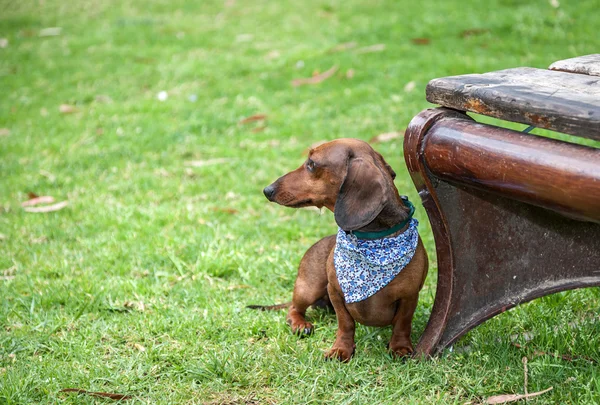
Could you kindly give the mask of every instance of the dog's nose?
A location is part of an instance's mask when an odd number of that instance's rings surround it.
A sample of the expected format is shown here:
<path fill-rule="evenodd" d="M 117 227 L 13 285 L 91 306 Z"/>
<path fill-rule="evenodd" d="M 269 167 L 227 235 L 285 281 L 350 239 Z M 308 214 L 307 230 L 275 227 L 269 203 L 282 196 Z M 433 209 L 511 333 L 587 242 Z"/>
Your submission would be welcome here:
<path fill-rule="evenodd" d="M 273 199 L 272 199 L 275 193 L 275 188 L 272 183 L 271 185 L 268 186 L 264 188 L 263 192 L 266 197 L 269 201 L 273 201 Z"/>

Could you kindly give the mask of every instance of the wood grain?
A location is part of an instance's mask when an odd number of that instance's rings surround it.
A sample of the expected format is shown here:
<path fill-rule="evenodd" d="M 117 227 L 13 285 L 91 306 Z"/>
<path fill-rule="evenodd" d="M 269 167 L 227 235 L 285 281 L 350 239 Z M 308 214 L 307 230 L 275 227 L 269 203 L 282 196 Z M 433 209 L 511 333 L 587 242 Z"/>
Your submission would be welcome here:
<path fill-rule="evenodd" d="M 550 65 L 549 69 L 554 70 L 574 73 L 595 76 L 600 76 L 600 54 L 592 54 L 574 58 L 558 61 Z"/>
<path fill-rule="evenodd" d="M 600 140 L 600 80 L 594 76 L 589 76 L 556 71 L 523 67 L 481 74 L 473 74 L 448 77 L 431 80 L 426 89 L 426 97 L 429 102 L 462 111 L 468 111 L 501 119 L 535 126 L 582 137 Z"/>
<path fill-rule="evenodd" d="M 424 151 L 426 164 L 431 173 L 440 178 L 467 185 L 556 211 L 571 218 L 600 223 L 600 149 L 583 146 L 460 119 L 447 118 L 433 125 L 424 141 Z"/>

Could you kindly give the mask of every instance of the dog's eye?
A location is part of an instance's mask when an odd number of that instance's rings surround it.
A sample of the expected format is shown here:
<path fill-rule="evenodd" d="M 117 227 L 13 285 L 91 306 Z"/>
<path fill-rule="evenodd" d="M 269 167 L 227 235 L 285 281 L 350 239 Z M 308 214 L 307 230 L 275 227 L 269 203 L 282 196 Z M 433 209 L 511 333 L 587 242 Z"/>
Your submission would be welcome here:
<path fill-rule="evenodd" d="M 309 159 L 306 164 L 306 167 L 309 172 L 313 172 L 315 168 L 315 162 Z"/>

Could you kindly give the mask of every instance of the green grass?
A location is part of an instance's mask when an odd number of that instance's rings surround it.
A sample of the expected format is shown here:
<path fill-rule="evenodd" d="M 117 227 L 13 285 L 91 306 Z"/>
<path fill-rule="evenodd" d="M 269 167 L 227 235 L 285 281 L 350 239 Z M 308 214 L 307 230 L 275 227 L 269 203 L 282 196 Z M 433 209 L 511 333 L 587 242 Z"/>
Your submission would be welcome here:
<path fill-rule="evenodd" d="M 368 140 L 379 133 L 403 130 L 411 118 L 427 106 L 423 89 L 430 78 L 522 66 L 547 67 L 551 62 L 600 50 L 597 0 L 562 1 L 557 9 L 547 1 L 490 0 L 485 2 L 437 1 L 234 1 L 134 0 L 114 1 L 0 0 L 0 36 L 9 42 L 0 52 L 0 129 L 0 177 L 0 404 L 105 403 L 110 401 L 58 392 L 69 387 L 134 395 L 130 403 L 166 404 L 321 403 L 358 404 L 395 403 L 476 403 L 491 395 L 523 392 L 522 356 L 529 356 L 529 392 L 555 387 L 535 402 L 592 404 L 600 402 L 600 376 L 596 365 L 584 359 L 565 361 L 552 355 L 579 355 L 599 361 L 598 288 L 551 295 L 496 317 L 463 338 L 454 349 L 430 361 L 395 361 L 384 348 L 391 331 L 358 326 L 356 357 L 348 364 L 322 361 L 322 352 L 334 342 L 335 316 L 317 311 L 310 313 L 318 328 L 313 338 L 297 339 L 287 329 L 284 312 L 266 313 L 245 310 L 246 304 L 288 301 L 301 255 L 317 239 L 336 230 L 332 214 L 278 207 L 263 198 L 261 188 L 303 161 L 303 150 L 318 141 L 350 136 Z M 418 201 L 403 161 L 401 139 L 375 145 L 398 173 L 398 190 Z M 26 213 L 20 206 L 28 191 L 69 201 L 69 207 L 54 213 Z M 436 274 L 434 261 L 415 316 L 413 338 L 416 342 L 428 319 L 434 297 Z M 339 67 L 335 76 L 316 86 L 291 87 L 291 80 L 333 67 Z M 418 209 L 422 235 L 432 259 L 435 245 L 422 207 Z M 266 130 L 253 132 L 259 124 L 241 125 L 240 119 L 257 113 L 268 115 Z M 41 28 L 61 27 L 60 36 L 39 37 Z M 358 48 L 385 43 L 383 52 L 359 53 Z M 221 163 L 192 168 L 187 162 L 213 159 Z M 355 48 L 331 53 L 336 44 L 356 42 Z M 60 114 L 61 103 L 76 106 L 76 113 Z M 426 46 L 411 42 L 417 37 L 430 39 Z M 169 93 L 166 102 L 156 99 L 161 90 Z M 485 29 L 465 38 L 461 31 Z M 414 91 L 404 91 L 410 81 L 416 84 Z"/>

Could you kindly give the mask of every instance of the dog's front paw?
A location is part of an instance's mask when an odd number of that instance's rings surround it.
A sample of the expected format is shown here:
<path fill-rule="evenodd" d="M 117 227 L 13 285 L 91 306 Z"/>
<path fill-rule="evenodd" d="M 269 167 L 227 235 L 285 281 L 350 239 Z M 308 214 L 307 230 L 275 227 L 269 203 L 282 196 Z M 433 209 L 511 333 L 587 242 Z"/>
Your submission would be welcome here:
<path fill-rule="evenodd" d="M 392 353 L 395 357 L 404 358 L 412 355 L 413 353 L 413 348 L 411 343 L 409 342 L 410 343 L 399 344 L 395 344 L 389 343 L 388 348 Z"/>
<path fill-rule="evenodd" d="M 342 362 L 349 362 L 354 352 L 354 347 L 351 351 L 349 348 L 341 347 L 337 347 L 333 347 L 324 354 L 326 360 L 336 359 Z"/>
<path fill-rule="evenodd" d="M 307 337 L 311 335 L 314 331 L 314 327 L 311 323 L 304 320 L 305 321 L 296 321 L 288 320 L 288 324 L 289 324 L 291 328 L 293 333 L 301 337 Z"/>

